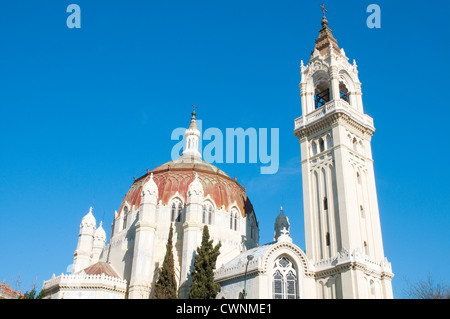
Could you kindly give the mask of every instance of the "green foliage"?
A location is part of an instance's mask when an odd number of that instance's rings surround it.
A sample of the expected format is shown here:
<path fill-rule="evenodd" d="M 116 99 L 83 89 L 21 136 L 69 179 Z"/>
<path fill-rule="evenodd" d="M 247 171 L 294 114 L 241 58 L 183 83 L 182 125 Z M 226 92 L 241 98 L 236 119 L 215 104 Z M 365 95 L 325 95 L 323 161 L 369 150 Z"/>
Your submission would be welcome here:
<path fill-rule="evenodd" d="M 20 299 L 44 299 L 45 295 L 45 291 L 43 290 L 41 290 L 37 295 L 37 292 L 34 286 L 33 287 L 30 291 L 25 292 L 22 298 Z"/>
<path fill-rule="evenodd" d="M 214 271 L 217 258 L 220 253 L 221 242 L 214 247 L 213 246 L 213 240 L 210 240 L 208 227 L 205 225 L 203 229 L 202 242 L 200 247 L 198 247 L 197 252 L 194 258 L 194 267 L 192 274 L 193 283 L 189 291 L 189 299 L 214 299 L 220 290 L 220 285 L 214 281 Z"/>
<path fill-rule="evenodd" d="M 166 254 L 163 263 L 162 268 L 159 269 L 159 278 L 155 285 L 155 299 L 177 299 L 177 285 L 175 277 L 174 265 L 173 246 L 173 229 L 172 225 L 170 226 L 169 237 L 166 246 Z"/>

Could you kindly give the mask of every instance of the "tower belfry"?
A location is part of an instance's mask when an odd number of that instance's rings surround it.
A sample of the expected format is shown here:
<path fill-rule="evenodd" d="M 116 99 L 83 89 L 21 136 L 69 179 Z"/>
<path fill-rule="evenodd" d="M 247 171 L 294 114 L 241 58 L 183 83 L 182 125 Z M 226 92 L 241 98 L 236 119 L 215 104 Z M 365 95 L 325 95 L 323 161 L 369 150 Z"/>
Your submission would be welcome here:
<path fill-rule="evenodd" d="M 344 50 L 340 48 L 329 27 L 325 9 L 321 5 L 323 12 L 322 25 L 308 64 L 301 63 L 301 74 L 300 91 L 302 110 L 302 116 L 295 120 L 294 133 L 300 142 L 303 188 L 306 255 L 316 264 L 316 274 L 319 297 L 328 298 L 393 298 L 391 280 L 393 276 L 391 267 L 384 255 L 374 173 L 371 146 L 371 139 L 375 131 L 373 119 L 363 112 L 362 93 L 356 63 L 350 64 Z"/>

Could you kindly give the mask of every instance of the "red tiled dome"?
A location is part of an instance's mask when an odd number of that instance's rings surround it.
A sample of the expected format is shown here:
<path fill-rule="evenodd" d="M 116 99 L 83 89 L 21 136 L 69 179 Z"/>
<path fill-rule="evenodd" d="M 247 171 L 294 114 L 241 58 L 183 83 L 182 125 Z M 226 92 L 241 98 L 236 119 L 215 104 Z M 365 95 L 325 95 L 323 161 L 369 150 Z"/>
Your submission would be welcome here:
<path fill-rule="evenodd" d="M 191 158 L 187 160 L 180 157 L 180 159 L 166 163 L 150 171 L 145 175 L 135 180 L 125 197 L 120 207 L 120 213 L 126 201 L 131 207 L 134 205 L 136 209 L 140 206 L 142 187 L 150 178 L 150 174 L 153 173 L 153 178 L 159 190 L 158 199 L 158 203 L 161 199 L 163 205 L 167 205 L 170 199 L 178 192 L 185 203 L 187 199 L 187 191 L 190 184 L 195 178 L 195 174 L 198 173 L 198 178 L 204 189 L 204 197 L 210 195 L 218 209 L 224 206 L 227 211 L 234 202 L 240 210 L 243 217 L 254 210 L 245 192 L 245 189 L 235 180 L 213 165 L 198 159 Z"/>

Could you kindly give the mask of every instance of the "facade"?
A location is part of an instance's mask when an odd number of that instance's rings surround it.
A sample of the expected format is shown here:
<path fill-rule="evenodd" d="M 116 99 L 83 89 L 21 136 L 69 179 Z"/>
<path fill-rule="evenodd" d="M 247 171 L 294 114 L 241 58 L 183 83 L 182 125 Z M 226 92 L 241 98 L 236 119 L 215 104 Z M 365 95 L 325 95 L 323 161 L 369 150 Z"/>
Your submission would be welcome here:
<path fill-rule="evenodd" d="M 135 180 L 114 217 L 109 244 L 101 224 L 98 229 L 91 209 L 81 222 L 77 248 L 74 254 L 73 273 L 51 278 L 43 287 L 51 298 L 152 298 L 159 268 L 163 261 L 170 225 L 174 226 L 174 249 L 175 269 L 180 298 L 187 298 L 190 285 L 195 252 L 201 243 L 203 226 L 208 225 L 210 235 L 215 244 L 222 243 L 214 279 L 222 286 L 218 298 L 332 299 L 339 298 L 393 298 L 391 282 L 393 276 L 391 266 L 384 255 L 370 142 L 375 130 L 372 119 L 363 112 L 362 96 L 356 63 L 350 64 L 343 49 L 339 48 L 324 16 L 314 50 L 307 65 L 301 64 L 300 94 L 302 105 L 302 117 L 296 119 L 294 133 L 300 143 L 303 187 L 306 253 L 293 242 L 289 234 L 291 225 L 282 208 L 275 221 L 273 242 L 259 245 L 259 225 L 253 207 L 242 186 L 218 168 L 202 160 L 198 145 L 200 134 L 197 128 L 195 110 L 185 134 L 185 146 L 179 159 L 163 164 Z"/>
<path fill-rule="evenodd" d="M 288 218 L 284 215 L 282 207 L 280 213 L 276 219 L 274 230 L 274 241 L 270 243 L 253 248 L 244 252 L 232 260 L 218 268 L 215 274 L 216 281 L 222 286 L 217 298 L 232 299 L 241 299 L 245 297 L 249 299 L 316 299 L 316 283 L 313 264 L 299 247 L 292 243 L 292 239 L 289 235 L 290 226 Z"/>

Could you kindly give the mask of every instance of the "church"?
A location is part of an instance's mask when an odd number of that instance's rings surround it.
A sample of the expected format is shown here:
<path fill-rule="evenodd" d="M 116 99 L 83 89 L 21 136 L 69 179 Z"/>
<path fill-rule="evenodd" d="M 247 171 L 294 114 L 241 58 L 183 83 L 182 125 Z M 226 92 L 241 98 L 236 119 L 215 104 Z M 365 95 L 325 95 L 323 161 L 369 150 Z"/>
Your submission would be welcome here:
<path fill-rule="evenodd" d="M 391 266 L 384 254 L 371 148 L 371 138 L 375 131 L 373 119 L 364 113 L 361 86 L 355 59 L 352 64 L 333 36 L 324 13 L 319 34 L 307 65 L 301 62 L 300 98 L 302 116 L 294 120 L 294 133 L 300 143 L 304 209 L 305 249 L 298 247 L 289 235 L 291 225 L 282 208 L 274 223 L 273 242 L 260 244 L 257 215 L 243 187 L 237 181 L 215 166 L 202 160 L 195 109 L 185 134 L 185 146 L 180 158 L 161 165 L 135 180 L 115 214 L 108 244 L 102 222 L 98 226 L 91 208 L 82 220 L 71 274 L 54 275 L 42 285 L 47 297 L 54 299 L 146 299 L 154 297 L 154 287 L 165 255 L 170 225 L 174 228 L 173 251 L 179 298 L 188 298 L 194 255 L 201 242 L 203 226 L 207 224 L 214 243 L 221 243 L 220 254 L 216 262 L 215 280 L 222 287 L 216 298 L 233 299 L 393 299 L 392 282 L 393 275 Z"/>

